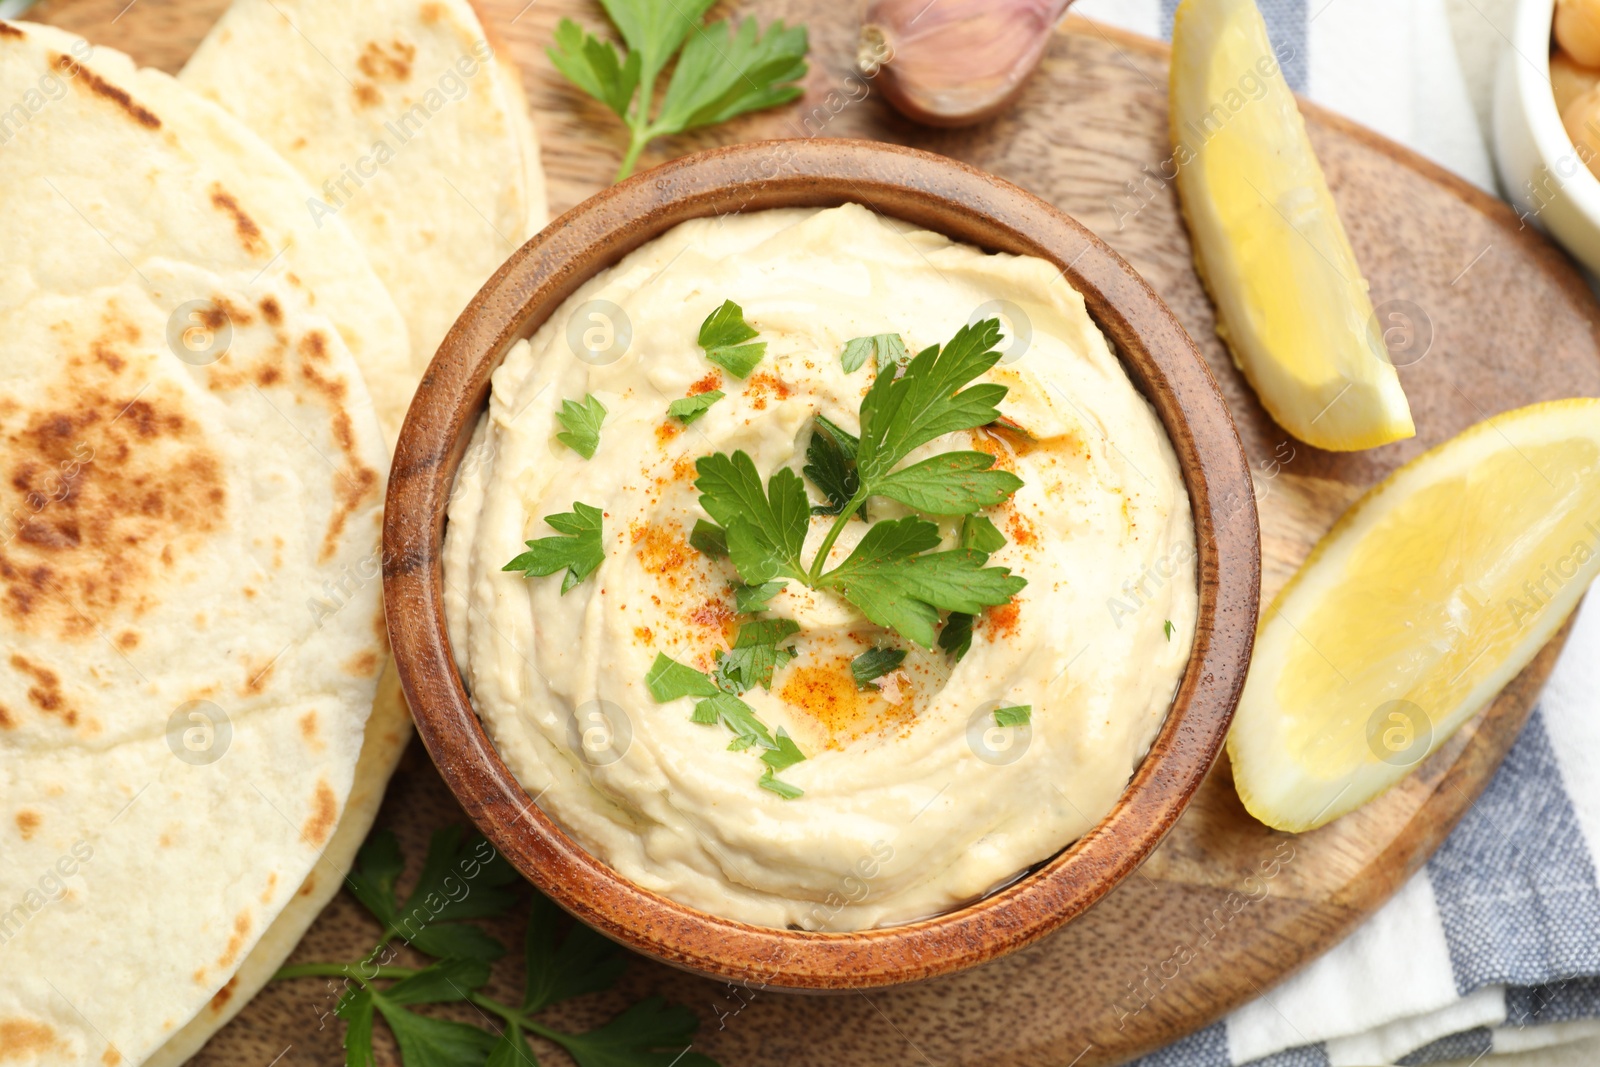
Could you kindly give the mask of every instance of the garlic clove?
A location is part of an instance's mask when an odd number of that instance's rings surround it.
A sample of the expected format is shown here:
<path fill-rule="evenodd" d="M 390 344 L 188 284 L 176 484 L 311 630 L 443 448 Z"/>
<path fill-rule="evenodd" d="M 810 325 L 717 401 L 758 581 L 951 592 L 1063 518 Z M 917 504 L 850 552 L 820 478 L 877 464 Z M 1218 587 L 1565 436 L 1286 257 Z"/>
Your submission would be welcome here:
<path fill-rule="evenodd" d="M 908 119 L 933 126 L 962 126 L 993 116 L 1015 97 L 1041 59 L 1052 32 L 1071 0 L 869 0 L 863 17 L 857 59 L 863 74 L 878 79 L 891 103 Z"/>

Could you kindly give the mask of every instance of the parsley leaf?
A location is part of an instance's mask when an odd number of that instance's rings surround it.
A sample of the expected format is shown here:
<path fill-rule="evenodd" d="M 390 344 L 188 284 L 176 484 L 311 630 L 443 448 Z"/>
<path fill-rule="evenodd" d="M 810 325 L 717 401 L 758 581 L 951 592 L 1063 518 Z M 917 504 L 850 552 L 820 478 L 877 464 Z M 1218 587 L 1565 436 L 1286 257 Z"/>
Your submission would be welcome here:
<path fill-rule="evenodd" d="M 744 614 L 767 610 L 768 603 L 776 594 L 784 589 L 786 583 L 779 581 L 773 581 L 754 586 L 739 584 L 734 587 L 735 606 L 737 612 Z"/>
<path fill-rule="evenodd" d="M 997 726 L 1004 727 L 1027 725 L 1031 720 L 1031 705 L 1022 705 L 995 708 L 993 716 Z"/>
<path fill-rule="evenodd" d="M 778 643 L 799 632 L 799 624 L 790 619 L 767 619 L 741 624 L 731 651 L 719 653 L 715 679 L 721 689 L 736 696 L 756 687 L 770 688 L 774 670 L 794 657 L 793 651 L 778 648 Z"/>
<path fill-rule="evenodd" d="M 796 799 L 803 795 L 804 791 L 798 787 L 775 778 L 772 770 L 769 766 L 758 780 L 758 785 L 786 799 Z"/>
<path fill-rule="evenodd" d="M 858 689 L 879 688 L 873 684 L 877 679 L 896 670 L 908 654 L 904 649 L 884 648 L 872 648 L 853 659 L 851 663 L 851 671 Z"/>
<path fill-rule="evenodd" d="M 461 923 L 455 924 L 426 926 L 408 939 L 413 946 L 431 955 L 447 958 L 492 960 L 503 956 L 506 950 L 502 944 L 476 926 Z"/>
<path fill-rule="evenodd" d="M 558 440 L 566 444 L 585 459 L 591 459 L 598 448 L 600 428 L 608 409 L 593 395 L 587 395 L 581 404 L 570 400 L 563 400 L 562 408 L 557 417 L 566 431 L 556 435 Z"/>
<path fill-rule="evenodd" d="M 360 851 L 346 882 L 353 894 L 384 926 L 384 943 L 397 936 L 430 955 L 441 958 L 489 961 L 504 955 L 504 947 L 476 926 L 466 925 L 461 921 L 500 914 L 508 910 L 517 899 L 509 886 L 518 881 L 512 869 L 487 840 L 476 834 L 467 837 L 459 826 L 434 833 L 416 886 L 403 904 L 396 899 L 394 885 L 402 869 L 397 840 L 387 830 L 373 834 Z M 461 896 L 461 885 L 467 885 L 471 891 Z"/>
<path fill-rule="evenodd" d="M 482 1062 L 497 1041 L 494 1035 L 467 1024 L 428 1017 L 409 1012 L 385 995 L 372 992 L 372 1001 L 389 1025 L 399 1047 L 402 1062 L 408 1067 L 454 1067 Z"/>
<path fill-rule="evenodd" d="M 690 545 L 705 555 L 712 558 L 726 558 L 729 554 L 726 533 L 721 527 L 701 519 L 696 521 L 688 540 Z"/>
<path fill-rule="evenodd" d="M 610 42 L 603 42 L 587 33 L 574 21 L 564 17 L 558 24 L 554 37 L 555 45 L 546 51 L 556 68 L 582 90 L 598 100 L 624 120 L 640 80 L 641 52 L 632 52 L 623 60 Z"/>
<path fill-rule="evenodd" d="M 959 538 L 959 547 L 982 553 L 985 558 L 1006 545 L 1007 539 L 988 517 L 969 513 L 963 520 Z M 973 637 L 974 614 L 952 611 L 939 635 L 938 645 L 958 663 L 970 649 Z"/>
<path fill-rule="evenodd" d="M 859 481 L 854 464 L 856 441 L 822 417 L 818 416 L 806 452 L 808 462 L 803 468 L 804 473 L 829 501 L 828 505 L 813 505 L 811 510 L 812 515 L 838 515 L 844 510 L 859 487 Z"/>
<path fill-rule="evenodd" d="M 747 378 L 764 356 L 766 349 L 766 342 L 744 344 L 759 333 L 745 321 L 741 307 L 729 299 L 704 319 L 698 335 L 698 343 L 706 352 L 707 358 L 740 379 Z"/>
<path fill-rule="evenodd" d="M 692 1010 L 680 1005 L 668 1005 L 661 997 L 651 997 L 632 1006 L 602 1026 L 579 1035 L 552 1036 L 580 1067 L 715 1067 L 714 1062 L 704 1055 L 688 1050 L 700 1022 Z"/>
<path fill-rule="evenodd" d="M 804 572 L 800 557 L 809 523 L 809 502 L 801 479 L 793 471 L 783 467 L 773 475 L 764 494 L 753 460 L 744 451 L 737 451 L 730 456 L 719 452 L 696 460 L 701 506 L 725 531 L 729 555 L 744 582 L 759 586 L 777 576 L 801 578 Z"/>
<path fill-rule="evenodd" d="M 517 901 L 516 887 L 521 882 L 511 866 L 488 840 L 459 826 L 451 826 L 432 834 L 421 872 L 403 911 L 428 906 L 433 922 L 451 922 L 495 916 L 507 912 Z M 471 892 L 459 896 L 459 884 L 470 883 Z M 419 945 L 429 955 L 442 955 Z"/>
<path fill-rule="evenodd" d="M 861 406 L 861 435 L 856 464 L 867 493 L 915 448 L 946 434 L 984 426 L 998 417 L 996 406 L 1008 391 L 1004 385 L 985 383 L 963 388 L 997 364 L 1002 354 L 994 348 L 1001 336 L 997 318 L 961 328 L 944 347 L 931 346 L 913 358 L 901 376 L 879 375 Z"/>
<path fill-rule="evenodd" d="M 952 612 L 948 616 L 945 624 L 939 635 L 938 642 L 939 647 L 951 655 L 954 662 L 959 662 L 970 649 L 973 638 L 974 615 L 970 613 Z"/>
<path fill-rule="evenodd" d="M 815 423 L 833 437 L 840 447 L 846 459 L 853 464 L 859 447 L 859 438 L 851 434 L 821 414 L 817 414 L 814 418 Z"/>
<path fill-rule="evenodd" d="M 762 753 L 761 760 L 774 772 L 779 772 L 807 759 L 796 744 L 781 727 L 776 734 L 776 748 Z"/>
<path fill-rule="evenodd" d="M 687 1007 L 666 1004 L 661 998 L 650 998 L 633 1005 L 600 1027 L 578 1034 L 560 1032 L 534 1022 L 529 1016 L 565 999 L 610 988 L 626 969 L 628 957 L 617 945 L 576 921 L 557 947 L 554 929 L 561 916 L 558 908 L 536 894 L 527 932 L 527 979 L 520 1012 L 498 1011 L 509 1022 L 486 1067 L 528 1067 L 536 1064 L 522 1034 L 528 1027 L 562 1047 L 582 1067 L 717 1067 L 714 1060 L 688 1050 L 700 1022 Z"/>
<path fill-rule="evenodd" d="M 394 928 L 399 910 L 395 894 L 395 883 L 404 869 L 397 838 L 390 831 L 380 831 L 372 834 L 359 850 L 354 864 L 346 879 L 347 886 L 360 903 L 389 930 Z"/>
<path fill-rule="evenodd" d="M 505 571 L 523 571 L 525 577 L 546 576 L 563 569 L 567 571 L 560 592 L 564 594 L 595 571 L 604 560 L 601 510 L 579 502 L 573 502 L 574 512 L 546 516 L 545 521 L 562 535 L 525 542 L 530 550 L 516 557 L 501 569 Z"/>
<path fill-rule="evenodd" d="M 334 1014 L 346 1022 L 346 1031 L 343 1040 L 346 1067 L 374 1067 L 373 1031 L 374 1009 L 373 997 L 369 988 L 356 986 L 348 988 L 336 1004 Z"/>
<path fill-rule="evenodd" d="M 1167 640 L 1170 644 L 1175 629 L 1174 625 L 1170 619 L 1164 621 L 1163 629 Z"/>
<path fill-rule="evenodd" d="M 631 173 L 644 146 L 654 138 L 724 121 L 744 112 L 772 107 L 798 97 L 802 90 L 796 83 L 806 72 L 807 35 L 803 26 L 790 29 L 775 21 L 763 36 L 751 19 L 734 28 L 729 21 L 718 21 L 691 36 L 713 0 L 603 0 L 603 5 L 628 47 L 623 53 L 583 31 L 577 24 L 563 18 L 548 53 L 554 66 L 573 83 L 617 114 L 629 128 L 629 143 L 617 180 Z M 681 48 L 675 69 L 653 119 L 650 114 L 660 73 Z"/>
<path fill-rule="evenodd" d="M 1028 442 L 1033 442 L 1038 440 L 1032 433 L 1022 426 L 1004 415 L 998 417 L 989 425 L 992 429 L 1009 433 L 1015 435 Z"/>
<path fill-rule="evenodd" d="M 383 994 L 384 998 L 397 1005 L 414 1005 L 465 1000 L 468 992 L 486 984 L 490 975 L 489 965 L 483 960 L 442 960 L 398 982 Z"/>
<path fill-rule="evenodd" d="M 941 610 L 975 614 L 985 607 L 1005 603 L 1027 584 L 1003 567 L 985 567 L 987 555 L 966 548 L 928 554 L 940 541 L 937 526 L 914 516 L 875 523 L 841 566 L 823 575 L 820 585 L 837 589 L 872 621 L 926 647 L 934 646 L 934 628 Z"/>
<path fill-rule="evenodd" d="M 960 534 L 960 547 L 977 551 L 987 555 L 997 551 L 1007 545 L 1007 539 L 988 517 L 972 514 L 964 518 Z"/>
<path fill-rule="evenodd" d="M 754 709 L 734 695 L 720 692 L 696 705 L 690 721 L 703 725 L 723 724 L 736 736 L 727 748 L 733 751 L 741 751 L 754 745 L 767 750 L 778 747 L 771 733 L 756 715 Z"/>
<path fill-rule="evenodd" d="M 852 373 L 864 365 L 868 358 L 873 356 L 877 347 L 877 338 L 873 336 L 855 338 L 847 341 L 841 353 L 841 363 L 845 373 Z"/>
<path fill-rule="evenodd" d="M 669 417 L 675 418 L 685 425 L 691 424 L 703 415 L 714 404 L 726 395 L 720 390 L 712 390 L 707 392 L 675 400 L 670 403 L 668 409 Z"/>
<path fill-rule="evenodd" d="M 560 909 L 541 894 L 534 893 L 525 940 L 525 986 L 522 1002 L 522 1011 L 531 1015 L 565 999 L 610 988 L 627 968 L 627 958 L 618 945 L 579 922 L 573 922 L 565 937 L 557 944 L 556 927 L 562 916 Z"/>
<path fill-rule="evenodd" d="M 717 695 L 720 691 L 710 677 L 691 667 L 679 663 L 662 653 L 658 654 L 646 677 L 646 685 L 655 701 L 665 703 L 685 696 L 708 697 Z"/>
<path fill-rule="evenodd" d="M 629 48 L 641 55 L 641 80 L 651 84 L 712 5 L 714 0 L 681 0 L 668 4 L 655 3 L 650 0 L 604 0 L 603 5 Z"/>
<path fill-rule="evenodd" d="M 679 57 L 656 121 L 659 126 L 679 131 L 722 122 L 742 113 L 776 106 L 802 95 L 800 86 L 792 84 L 806 74 L 807 33 L 804 27 L 786 28 L 781 21 L 774 21 L 763 35 L 753 20 L 747 18 L 735 28 L 724 19 L 691 38 Z"/>
<path fill-rule="evenodd" d="M 520 1026 L 513 1022 L 508 1022 L 491 1052 L 483 1067 L 538 1067 L 538 1063 L 528 1045 Z"/>
<path fill-rule="evenodd" d="M 1002 502 L 1023 485 L 1022 480 L 1009 471 L 990 471 L 995 457 L 976 451 L 954 451 L 939 454 L 888 475 L 873 487 L 876 494 L 890 498 L 926 514 L 945 515 L 968 514 Z"/>
<path fill-rule="evenodd" d="M 875 368 L 880 372 L 889 367 L 903 363 L 908 359 L 908 353 L 903 340 L 899 334 L 890 333 L 854 338 L 847 342 L 841 354 L 842 367 L 848 373 L 852 373 L 864 365 L 869 356 L 875 359 Z"/>

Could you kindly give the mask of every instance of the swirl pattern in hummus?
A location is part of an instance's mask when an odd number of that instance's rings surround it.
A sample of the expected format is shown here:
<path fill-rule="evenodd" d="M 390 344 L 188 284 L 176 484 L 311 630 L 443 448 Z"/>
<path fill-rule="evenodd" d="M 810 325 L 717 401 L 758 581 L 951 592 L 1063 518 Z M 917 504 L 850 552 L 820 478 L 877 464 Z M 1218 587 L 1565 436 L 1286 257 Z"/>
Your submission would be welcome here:
<path fill-rule="evenodd" d="M 1187 496 L 1169 440 L 1061 273 L 1041 259 L 991 255 L 848 204 L 842 208 L 767 211 L 684 223 L 584 285 L 495 373 L 489 412 L 461 469 L 447 529 L 445 573 L 452 642 L 477 709 L 507 763 L 539 805 L 582 844 L 637 884 L 717 915 L 769 926 L 850 931 L 939 914 L 994 888 L 1078 838 L 1112 807 L 1160 727 L 1189 657 L 1197 608 L 1194 537 Z M 992 558 L 1029 581 L 1018 598 L 979 619 L 971 651 L 958 663 L 878 630 L 840 598 L 790 585 L 769 608 L 802 624 L 795 659 L 745 698 L 772 729 L 785 728 L 809 757 L 783 773 L 805 796 L 789 801 L 757 787 L 752 753 L 728 751 L 726 731 L 690 722 L 690 699 L 656 704 L 644 683 L 657 652 L 708 671 L 736 633 L 731 566 L 696 552 L 686 538 L 699 517 L 693 460 L 714 451 L 746 450 L 764 476 L 785 465 L 800 469 L 816 413 L 853 432 L 872 367 L 846 374 L 838 354 L 850 337 L 899 331 L 913 351 L 945 340 L 996 301 L 1009 301 L 1009 354 L 987 377 L 1011 388 L 1000 410 L 1028 434 L 989 429 L 953 435 L 912 455 L 977 447 L 1026 483 L 990 516 L 1010 542 Z M 563 597 L 560 577 L 526 579 L 500 568 L 577 500 L 604 509 L 605 563 Z M 739 303 L 769 349 L 746 381 L 719 371 L 695 343 L 700 321 L 727 298 Z M 562 400 L 597 395 L 609 410 L 595 457 L 587 461 L 555 440 Z M 874 644 L 908 648 L 904 666 L 876 693 L 855 688 L 849 661 Z M 665 416 L 670 401 L 712 387 L 728 395 L 687 428 Z M 579 359 L 586 328 L 631 335 L 619 358 Z M 994 707 L 1031 704 L 1027 727 L 995 727 Z M 833 554 L 842 560 L 867 527 L 852 521 Z M 895 503 L 873 498 L 872 520 L 903 514 Z M 807 559 L 829 526 L 819 517 L 808 535 Z M 948 548 L 960 520 L 942 520 Z"/>

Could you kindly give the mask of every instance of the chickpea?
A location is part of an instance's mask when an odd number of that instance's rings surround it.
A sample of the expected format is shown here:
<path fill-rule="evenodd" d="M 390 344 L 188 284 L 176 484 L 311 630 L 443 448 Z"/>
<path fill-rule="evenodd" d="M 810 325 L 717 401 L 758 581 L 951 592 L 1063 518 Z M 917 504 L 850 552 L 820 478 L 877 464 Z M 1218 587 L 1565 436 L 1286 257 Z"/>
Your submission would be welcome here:
<path fill-rule="evenodd" d="M 1578 156 L 1596 176 L 1600 178 L 1600 86 L 1582 94 L 1572 101 L 1562 113 L 1563 124 L 1573 143 Z"/>
<path fill-rule="evenodd" d="M 1558 50 L 1550 57 L 1550 78 L 1552 90 L 1558 112 L 1564 113 L 1571 102 L 1600 83 L 1600 69 L 1586 67 L 1579 64 L 1566 53 Z"/>
<path fill-rule="evenodd" d="M 1557 43 L 1576 61 L 1585 66 L 1600 67 L 1600 0 L 1557 0 L 1554 15 L 1554 32 Z"/>

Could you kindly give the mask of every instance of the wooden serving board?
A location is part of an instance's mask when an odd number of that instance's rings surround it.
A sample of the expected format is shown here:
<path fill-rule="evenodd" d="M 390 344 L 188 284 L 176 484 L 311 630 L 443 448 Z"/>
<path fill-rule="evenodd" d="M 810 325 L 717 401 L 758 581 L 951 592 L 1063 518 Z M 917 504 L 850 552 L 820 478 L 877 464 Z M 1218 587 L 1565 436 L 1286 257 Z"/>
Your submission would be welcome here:
<path fill-rule="evenodd" d="M 1016 182 L 1084 222 L 1133 264 L 1168 302 L 1205 352 L 1238 421 L 1256 475 L 1263 530 L 1264 605 L 1349 502 L 1397 465 L 1491 414 L 1542 399 L 1600 394 L 1600 310 L 1565 257 L 1520 223 L 1504 204 L 1356 125 L 1308 105 L 1308 125 L 1377 303 L 1410 312 L 1412 333 L 1395 335 L 1419 433 L 1415 440 L 1352 456 L 1321 452 L 1291 439 L 1267 418 L 1217 341 L 1172 189 L 1158 171 L 1167 154 L 1164 47 L 1073 19 L 1055 39 L 1037 76 L 1010 112 L 969 130 L 930 131 L 901 120 L 853 68 L 856 4 L 850 0 L 773 0 L 740 7 L 810 27 L 814 60 L 802 103 L 654 145 L 640 167 L 701 148 L 743 140 L 820 135 L 876 138 L 948 154 Z M 706 1020 L 696 1047 L 728 1065 L 968 1064 L 1081 1066 L 1118 1063 L 1193 1031 L 1276 984 L 1340 940 L 1388 898 L 1429 856 L 1483 788 L 1524 723 L 1564 634 L 1486 711 L 1381 800 L 1316 832 L 1293 837 L 1259 826 L 1239 806 L 1224 758 L 1167 841 L 1143 869 L 1088 914 L 1032 948 L 974 971 L 910 989 L 834 998 L 762 994 L 745 1003 L 720 986 L 639 959 L 615 991 L 570 1002 L 553 1012 L 555 1025 L 588 1028 L 650 992 L 693 1006 Z M 614 118 L 556 76 L 543 52 L 558 18 L 569 15 L 594 28 L 605 24 L 591 0 L 477 0 L 492 33 L 521 65 L 541 138 L 555 213 L 608 185 L 625 143 Z M 270 986 L 194 1060 L 195 1064 L 339 1064 L 339 1025 L 324 1015 L 333 1001 L 317 981 Z M 174 72 L 219 12 L 224 0 L 48 0 L 34 14 Z M 380 817 L 418 861 L 432 829 L 464 819 L 418 746 L 412 745 Z M 347 960 L 362 954 L 378 929 L 342 894 L 314 926 L 293 960 Z M 1131 989 L 1209 921 L 1219 931 L 1146 1008 L 1128 1016 Z M 496 974 L 494 996 L 515 997 L 518 964 L 508 959 Z M 521 935 L 512 922 L 497 933 L 514 945 Z M 1259 881 L 1263 863 L 1276 859 L 1276 874 Z"/>

